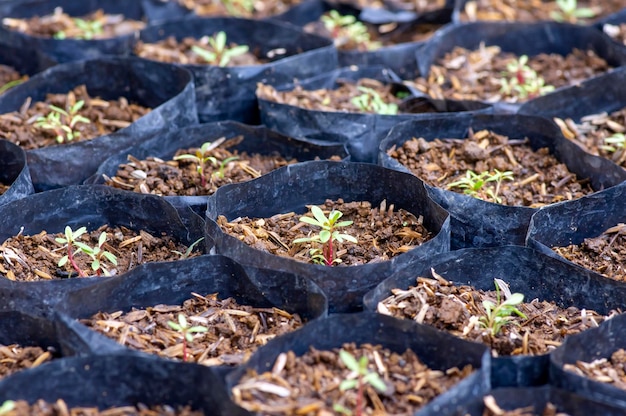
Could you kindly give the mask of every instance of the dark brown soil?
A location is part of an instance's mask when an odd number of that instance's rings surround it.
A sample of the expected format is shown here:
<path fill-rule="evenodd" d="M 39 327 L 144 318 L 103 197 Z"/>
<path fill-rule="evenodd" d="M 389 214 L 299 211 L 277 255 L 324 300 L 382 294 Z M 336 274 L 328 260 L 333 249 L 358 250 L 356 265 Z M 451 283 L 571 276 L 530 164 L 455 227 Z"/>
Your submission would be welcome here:
<path fill-rule="evenodd" d="M 22 346 L 15 344 L 10 345 L 0 345 L 0 379 L 22 370 L 36 367 L 53 359 L 54 355 L 53 351 L 44 351 L 41 347 L 26 346 Z"/>
<path fill-rule="evenodd" d="M 458 186 L 448 187 L 447 185 L 464 178 L 468 170 L 478 174 L 485 172 L 494 174 L 495 170 L 512 172 L 513 180 L 503 180 L 495 200 L 488 192 L 496 193 L 496 182 L 487 182 L 474 196 L 492 202 L 508 205 L 537 207 L 552 203 L 579 198 L 593 192 L 587 180 L 578 178 L 544 148 L 534 151 L 525 140 L 511 140 L 507 137 L 485 130 L 470 134 L 467 139 L 437 139 L 429 143 L 422 138 L 414 138 L 407 141 L 400 147 L 390 149 L 387 153 L 409 169 L 417 176 L 428 184 L 463 193 L 464 189 Z"/>
<path fill-rule="evenodd" d="M 27 281 L 46 280 L 78 276 L 78 272 L 72 268 L 69 262 L 64 266 L 58 267 L 59 260 L 68 252 L 66 245 L 55 241 L 56 237 L 64 238 L 64 233 L 50 234 L 43 232 L 32 236 L 19 235 L 5 240 L 0 247 L 1 256 L 0 261 L 0 274 L 10 280 Z M 101 248 L 117 256 L 117 266 L 103 258 L 103 265 L 111 275 L 122 274 L 142 263 L 162 261 L 174 261 L 183 258 L 187 250 L 187 246 L 178 243 L 168 236 L 153 236 L 144 231 L 136 232 L 123 227 L 114 227 L 102 226 L 96 230 L 82 235 L 78 240 L 92 247 L 97 246 L 99 237 L 102 231 L 107 232 L 107 240 Z M 73 247 L 75 261 L 85 276 L 98 276 L 98 271 L 91 270 L 92 259 L 84 253 Z M 199 255 L 197 245 L 194 252 L 190 253 L 189 258 Z M 100 275 L 106 274 L 100 269 Z"/>
<path fill-rule="evenodd" d="M 190 10 L 193 10 L 195 14 L 203 16 L 232 16 L 250 18 L 264 18 L 284 13 L 289 9 L 297 4 L 301 3 L 301 0 L 237 0 L 226 1 L 205 0 L 178 0 L 178 3 Z"/>
<path fill-rule="evenodd" d="M 151 110 L 136 104 L 130 103 L 123 96 L 116 100 L 103 100 L 98 97 L 90 97 L 85 86 L 81 85 L 67 94 L 48 94 L 45 101 L 32 103 L 28 99 L 19 111 L 4 114 L 0 115 L 0 137 L 8 140 L 28 150 L 49 146 L 88 140 L 117 131 L 128 126 Z M 57 134 L 55 130 L 38 126 L 38 117 L 48 117 L 49 113 L 54 113 L 50 105 L 56 106 L 66 111 L 80 100 L 84 100 L 84 106 L 76 113 L 90 120 L 90 123 L 82 122 L 76 123 L 73 129 L 79 136 L 61 143 L 56 138 Z M 64 115 L 61 119 L 66 126 L 70 122 Z"/>
<path fill-rule="evenodd" d="M 580 361 L 577 361 L 575 365 L 571 364 L 565 364 L 564 369 L 585 377 L 589 378 L 595 381 L 610 384 L 617 388 L 626 390 L 626 351 L 620 348 L 613 353 L 609 359 L 605 358 L 595 360 L 589 363 Z"/>
<path fill-rule="evenodd" d="M 195 65 L 207 65 L 211 64 L 191 49 L 196 46 L 206 50 L 213 51 L 209 43 L 209 36 L 205 36 L 199 39 L 187 37 L 178 42 L 174 37 L 169 37 L 156 43 L 146 43 L 139 40 L 135 47 L 135 54 L 140 57 L 157 61 L 172 63 Z M 254 54 L 252 50 L 243 54 L 232 57 L 225 66 L 239 66 L 258 65 L 268 62 L 264 59 L 261 59 Z M 239 45 L 234 43 L 228 42 L 229 49 Z"/>
<path fill-rule="evenodd" d="M 353 236 L 359 241 L 355 244 L 347 241 L 333 243 L 336 258 L 341 260 L 340 265 L 350 266 L 388 260 L 424 243 L 434 236 L 424 228 L 422 215 L 418 217 L 401 209 L 394 212 L 394 206 L 383 201 L 379 207 L 373 209 L 369 202 L 354 202 L 344 203 L 342 199 L 335 202 L 328 200 L 321 207 L 327 217 L 332 208 L 343 213 L 340 221 L 352 220 L 354 224 L 338 229 L 339 232 Z M 222 230 L 258 250 L 308 263 L 313 261 L 310 253 L 311 249 L 323 249 L 319 243 L 303 243 L 293 244 L 292 241 L 298 238 L 310 237 L 319 232 L 319 228 L 298 221 L 301 216 L 292 212 L 278 214 L 270 218 L 238 218 L 230 222 L 221 215 L 217 221 Z M 312 217 L 309 211 L 305 216 Z"/>
<path fill-rule="evenodd" d="M 203 187 L 200 175 L 197 171 L 197 164 L 189 160 L 169 160 L 165 161 L 154 157 L 150 157 L 144 160 L 139 160 L 129 155 L 128 163 L 120 165 L 116 175 L 111 178 L 105 177 L 106 185 L 135 192 L 165 196 L 179 196 L 212 195 L 220 186 L 230 183 L 238 183 L 253 179 L 285 165 L 296 163 L 295 159 L 288 160 L 278 155 L 267 155 L 240 153 L 236 150 L 231 151 L 227 148 L 241 141 L 244 137 L 240 136 L 228 140 L 218 147 L 206 154 L 215 158 L 219 161 L 224 161 L 232 157 L 238 158 L 227 164 L 221 174 L 219 168 L 210 163 L 205 164 L 205 177 L 210 178 Z M 186 154 L 194 155 L 198 148 L 177 150 L 176 156 Z"/>
<path fill-rule="evenodd" d="M 485 409 L 482 416 L 539 416 L 537 415 L 546 416 L 569 416 L 568 414 L 558 411 L 556 406 L 551 403 L 547 403 L 543 410 L 538 411 L 532 406 L 511 410 L 505 410 L 499 407 L 494 397 L 492 396 L 486 396 L 483 401 L 484 401 Z"/>
<path fill-rule="evenodd" d="M 566 337 L 597 326 L 603 322 L 606 318 L 590 310 L 583 311 L 575 307 L 564 309 L 551 302 L 534 299 L 516 306 L 528 319 L 513 315 L 510 323 L 503 326 L 500 332 L 493 336 L 487 328 L 481 324 L 480 318 L 487 316 L 482 301 L 487 300 L 498 306 L 494 284 L 494 291 L 481 291 L 469 286 L 456 286 L 437 275 L 436 279 L 418 277 L 416 286 L 411 286 L 408 290 L 392 289 L 392 295 L 379 303 L 377 312 L 404 319 L 410 319 L 433 326 L 459 337 L 489 345 L 494 356 L 525 355 L 535 355 L 546 354 L 558 347 Z"/>
<path fill-rule="evenodd" d="M 478 50 L 471 51 L 457 46 L 431 67 L 428 78 L 421 77 L 409 82 L 422 92 L 438 99 L 473 100 L 492 102 L 522 102 L 543 94 L 534 92 L 526 96 L 514 90 L 509 91 L 503 90 L 503 82 L 514 78 L 516 73 L 510 74 L 506 66 L 517 61 L 519 57 L 512 53 L 504 52 L 497 46 L 481 46 Z M 543 79 L 545 85 L 557 88 L 569 85 L 574 85 L 594 76 L 607 72 L 611 68 L 604 59 L 600 58 L 592 51 L 576 50 L 564 57 L 556 54 L 541 54 L 528 58 L 528 66 L 535 71 L 535 75 Z"/>
<path fill-rule="evenodd" d="M 292 351 L 280 354 L 271 372 L 261 374 L 251 373 L 244 376 L 232 390 L 232 396 L 236 403 L 251 411 L 266 415 L 327 415 L 338 414 L 333 411 L 333 405 L 340 405 L 352 411 L 356 410 L 357 396 L 356 389 L 340 391 L 339 386 L 341 381 L 355 377 L 339 358 L 339 350 L 321 351 L 311 347 L 310 351 L 298 358 Z M 422 363 L 412 350 L 408 350 L 401 355 L 379 346 L 346 344 L 341 347 L 352 354 L 357 360 L 364 356 L 368 357 L 368 371 L 377 372 L 388 389 L 382 394 L 367 384 L 364 389 L 364 398 L 363 415 L 408 415 L 413 413 L 472 373 L 473 369 L 469 365 L 462 369 L 453 368 L 443 371 L 431 369 Z"/>
<path fill-rule="evenodd" d="M 2 22 L 5 27 L 33 36 L 50 38 L 101 39 L 111 38 L 126 35 L 137 32 L 145 27 L 145 23 L 143 22 L 125 18 L 122 14 L 116 15 L 105 14 L 102 10 L 98 10 L 87 15 L 78 17 L 70 16 L 63 12 L 62 8 L 57 7 L 54 13 L 46 16 L 37 16 L 27 19 L 4 18 Z M 81 20 L 85 22 L 97 22 L 99 29 L 94 30 L 90 29 L 86 31 L 81 25 Z"/>
<path fill-rule="evenodd" d="M 98 313 L 90 319 L 82 319 L 82 323 L 130 348 L 166 358 L 194 362 L 205 365 L 237 365 L 245 362 L 256 349 L 275 337 L 294 330 L 302 326 L 301 317 L 276 308 L 257 308 L 246 305 L 240 305 L 232 298 L 221 300 L 217 298 L 217 294 L 201 295 L 192 293 L 193 297 L 185 301 L 182 305 L 159 305 L 143 309 L 134 309 L 130 312 Z M 184 315 L 190 326 L 204 326 L 208 331 L 193 334 L 193 340 L 186 345 L 187 350 L 183 352 L 182 334 L 169 326 L 168 321 L 177 322 L 180 312 Z"/>
<path fill-rule="evenodd" d="M 575 123 L 570 119 L 563 120 L 556 118 L 554 120 L 559 126 L 565 137 L 573 141 L 587 152 L 596 155 L 606 158 L 621 166 L 626 167 L 626 139 L 619 143 L 608 143 L 607 138 L 610 142 L 614 137 L 620 137 L 623 139 L 626 132 L 626 108 L 623 108 L 610 114 L 604 113 L 588 115 L 582 118 L 580 123 Z"/>
<path fill-rule="evenodd" d="M 12 185 L 6 185 L 2 183 L 0 183 L 0 195 L 4 194 L 10 187 Z"/>
<path fill-rule="evenodd" d="M 200 411 L 194 411 L 188 406 L 175 409 L 168 405 L 156 406 L 148 406 L 141 404 L 134 406 L 127 406 L 111 408 L 101 411 L 94 407 L 74 407 L 70 408 L 61 398 L 54 403 L 47 403 L 42 400 L 39 400 L 31 405 L 27 402 L 22 400 L 14 401 L 13 409 L 3 414 L 5 416 L 35 415 L 52 416 L 88 416 L 113 416 L 122 415 L 145 416 L 153 416 L 157 415 L 166 416 L 201 416 L 204 414 Z"/>
<path fill-rule="evenodd" d="M 532 22 L 544 20 L 555 20 L 551 14 L 561 12 L 555 1 L 520 0 L 474 0 L 467 2 L 460 16 L 461 21 L 496 20 Z M 603 17 L 620 10 L 625 6 L 622 0 L 581 0 L 576 3 L 578 9 L 591 7 L 594 12 L 593 20 Z M 573 16 L 565 16 L 561 19 L 569 23 L 588 24 L 591 19 L 577 18 Z"/>
<path fill-rule="evenodd" d="M 9 66 L 5 65 L 0 65 L 0 94 L 5 92 L 14 86 L 22 82 L 26 81 L 29 77 L 20 75 L 20 73 L 13 68 Z"/>
<path fill-rule="evenodd" d="M 553 250 L 568 260 L 583 267 L 603 275 L 608 278 L 620 281 L 626 281 L 626 224 L 619 224 L 610 228 L 597 237 L 585 239 L 583 243 L 579 245 L 572 245 L 565 247 L 554 247 Z"/>
<path fill-rule="evenodd" d="M 341 85 L 336 89 L 303 90 L 299 85 L 290 91 L 277 91 L 274 87 L 258 83 L 257 88 L 257 96 L 261 99 L 294 106 L 310 110 L 322 111 L 363 112 L 372 113 L 376 112 L 372 107 L 363 109 L 356 105 L 352 102 L 353 98 L 363 95 L 365 91 L 359 90 L 359 87 L 369 88 L 375 91 L 380 97 L 384 103 L 397 105 L 402 101 L 392 93 L 392 86 L 373 79 L 363 78 L 355 82 L 344 80 L 337 80 Z"/>
<path fill-rule="evenodd" d="M 361 9 L 366 7 L 373 8 L 384 8 L 394 10 L 399 10 L 414 11 L 420 13 L 430 12 L 444 8 L 446 3 L 446 0 L 331 0 L 330 3 L 349 4 Z"/>
<path fill-rule="evenodd" d="M 626 45 L 626 23 L 621 23 L 616 25 L 606 24 L 603 25 L 603 32 L 608 35 L 613 39 L 618 42 Z"/>

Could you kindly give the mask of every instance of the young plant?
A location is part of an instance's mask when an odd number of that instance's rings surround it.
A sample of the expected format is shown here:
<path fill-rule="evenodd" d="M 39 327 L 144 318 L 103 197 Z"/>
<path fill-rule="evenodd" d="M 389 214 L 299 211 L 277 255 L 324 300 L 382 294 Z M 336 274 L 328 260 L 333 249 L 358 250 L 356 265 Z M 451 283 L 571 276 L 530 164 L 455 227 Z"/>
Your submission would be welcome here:
<path fill-rule="evenodd" d="M 507 65 L 507 71 L 503 72 L 502 75 L 509 78 L 503 78 L 499 80 L 501 87 L 500 92 L 506 95 L 513 96 L 522 99 L 534 98 L 545 94 L 554 91 L 554 86 L 545 84 L 545 80 L 537 74 L 537 72 L 527 65 L 528 59 L 528 55 L 521 55 L 518 59 L 511 62 Z"/>
<path fill-rule="evenodd" d="M 352 104 L 364 112 L 370 112 L 385 115 L 396 115 L 398 111 L 398 106 L 393 103 L 389 104 L 385 103 L 377 92 L 371 88 L 359 86 L 358 90 L 364 93 L 351 99 Z"/>
<path fill-rule="evenodd" d="M 357 20 L 355 16 L 349 15 L 341 15 L 337 10 L 332 10 L 321 17 L 321 21 L 334 40 L 337 47 L 349 44 L 354 44 L 360 50 L 372 50 L 380 48 L 382 45 L 380 42 L 372 41 L 366 26 L 361 22 Z"/>
<path fill-rule="evenodd" d="M 111 276 L 110 272 L 103 262 L 106 260 L 116 266 L 117 266 L 117 257 L 113 254 L 107 251 L 102 248 L 107 240 L 107 232 L 102 232 L 99 237 L 97 245 L 93 247 L 78 241 L 74 241 L 74 245 L 82 252 L 89 256 L 92 259 L 91 268 L 99 277 L 103 272 L 105 276 Z"/>
<path fill-rule="evenodd" d="M 173 250 L 173 253 L 180 255 L 182 260 L 189 258 L 195 247 L 198 244 L 203 240 L 204 240 L 204 237 L 202 237 L 197 240 L 190 245 L 185 252 L 185 253 L 175 250 Z"/>
<path fill-rule="evenodd" d="M 207 37 L 206 39 L 211 50 L 205 49 L 196 45 L 192 46 L 192 51 L 204 59 L 207 63 L 223 67 L 227 66 L 232 58 L 238 56 L 245 54 L 250 48 L 246 45 L 239 45 L 231 47 L 227 46 L 227 37 L 225 31 L 221 31 L 211 37 Z"/>
<path fill-rule="evenodd" d="M 178 323 L 172 321 L 168 321 L 167 324 L 173 329 L 181 333 L 183 337 L 183 361 L 186 362 L 187 360 L 187 343 L 193 341 L 193 334 L 198 333 L 207 332 L 208 328 L 201 326 L 189 326 L 186 318 L 184 314 L 180 313 L 178 315 Z"/>
<path fill-rule="evenodd" d="M 207 178 L 206 173 L 207 163 L 211 163 L 213 167 L 218 169 L 214 174 L 215 176 L 223 178 L 225 167 L 231 162 L 239 158 L 236 156 L 229 157 L 222 161 L 220 161 L 213 156 L 210 156 L 210 152 L 218 146 L 225 140 L 220 139 L 214 142 L 204 142 L 200 148 L 196 150 L 195 154 L 183 154 L 174 157 L 174 160 L 189 160 L 196 163 L 196 170 L 201 179 L 201 185 L 204 189 L 207 185 Z"/>
<path fill-rule="evenodd" d="M 613 153 L 620 149 L 624 149 L 626 142 L 626 136 L 622 133 L 616 133 L 611 136 L 605 138 L 604 141 L 605 145 L 601 145 L 600 148 L 608 152 Z"/>
<path fill-rule="evenodd" d="M 509 323 L 514 319 L 513 315 L 516 315 L 524 319 L 528 318 L 516 307 L 524 301 L 524 295 L 520 293 L 512 293 L 506 300 L 502 301 L 500 293 L 501 289 L 498 279 L 494 280 L 496 291 L 496 304 L 485 299 L 482 303 L 486 313 L 478 319 L 481 326 L 489 330 L 490 335 L 494 337 L 499 333 L 503 326 Z"/>
<path fill-rule="evenodd" d="M 74 129 L 78 123 L 90 124 L 90 120 L 78 114 L 78 113 L 84 105 L 84 101 L 81 100 L 77 102 L 67 111 L 51 104 L 48 106 L 51 110 L 46 117 L 41 116 L 36 119 L 35 127 L 36 127 L 46 130 L 52 130 L 56 135 L 56 140 L 58 143 L 62 143 L 73 140 L 80 137 L 80 133 Z"/>
<path fill-rule="evenodd" d="M 103 26 L 103 22 L 97 19 L 91 20 L 87 20 L 79 18 L 72 18 L 72 22 L 74 23 L 76 33 L 72 37 L 75 39 L 81 39 L 90 40 L 104 33 Z M 54 34 L 54 39 L 66 39 L 67 35 L 64 31 L 59 31 Z"/>
<path fill-rule="evenodd" d="M 221 0 L 221 2 L 224 7 L 229 15 L 234 16 L 247 16 L 251 15 L 254 11 L 254 0 Z"/>
<path fill-rule="evenodd" d="M 16 80 L 10 81 L 1 86 L 0 87 L 0 94 L 1 94 L 16 86 L 21 84 L 26 81 L 26 78 L 21 78 Z"/>
<path fill-rule="evenodd" d="M 473 197 L 491 201 L 497 203 L 501 203 L 502 200 L 499 196 L 502 180 L 514 180 L 513 172 L 509 171 L 502 172 L 496 169 L 495 169 L 493 174 L 487 171 L 478 174 L 468 169 L 465 176 L 457 181 L 447 184 L 448 189 L 456 187 L 464 190 L 464 193 Z M 495 189 L 489 188 L 482 189 L 489 182 L 495 182 L 496 184 Z"/>
<path fill-rule="evenodd" d="M 56 242 L 64 245 L 67 250 L 67 254 L 62 257 L 58 262 L 58 267 L 71 266 L 70 268 L 66 268 L 71 276 L 71 272 L 70 269 L 73 268 L 77 272 L 80 277 L 85 277 L 85 274 L 75 261 L 75 250 L 77 239 L 87 232 L 86 227 L 81 227 L 74 232 L 70 226 L 66 226 L 64 232 L 65 238 L 59 237 L 55 238 Z"/>
<path fill-rule="evenodd" d="M 15 401 L 11 400 L 5 400 L 0 407 L 0 415 L 4 415 L 8 414 L 14 410 L 15 408 Z"/>
<path fill-rule="evenodd" d="M 356 405 L 354 415 L 361 416 L 363 412 L 365 396 L 364 387 L 369 384 L 381 393 L 387 391 L 387 386 L 381 378 L 378 373 L 368 371 L 368 360 L 366 356 L 362 356 L 358 361 L 352 354 L 342 349 L 338 352 L 341 360 L 352 373 L 350 378 L 342 381 L 339 387 L 341 391 L 351 390 L 357 387 L 357 392 Z M 338 412 L 349 415 L 353 414 L 350 410 L 339 404 L 334 404 L 333 409 Z"/>
<path fill-rule="evenodd" d="M 345 227 L 351 225 L 354 221 L 338 221 L 343 215 L 342 211 L 332 210 L 327 218 L 323 213 L 322 209 L 314 205 L 310 207 L 314 218 L 303 216 L 298 221 L 321 228 L 320 233 L 309 237 L 300 238 L 293 240 L 294 244 L 309 242 L 317 242 L 322 244 L 321 254 L 324 264 L 331 266 L 336 263 L 340 263 L 341 259 L 335 258 L 334 241 L 341 243 L 345 240 L 353 243 L 357 243 L 357 239 L 349 234 L 340 233 L 338 228 Z M 312 253 L 314 261 L 319 260 L 319 249 L 313 249 Z"/>
<path fill-rule="evenodd" d="M 577 0 L 556 0 L 556 3 L 560 10 L 551 12 L 550 16 L 553 20 L 561 22 L 577 23 L 581 19 L 588 19 L 596 17 L 596 12 L 592 8 L 584 7 L 578 7 Z"/>

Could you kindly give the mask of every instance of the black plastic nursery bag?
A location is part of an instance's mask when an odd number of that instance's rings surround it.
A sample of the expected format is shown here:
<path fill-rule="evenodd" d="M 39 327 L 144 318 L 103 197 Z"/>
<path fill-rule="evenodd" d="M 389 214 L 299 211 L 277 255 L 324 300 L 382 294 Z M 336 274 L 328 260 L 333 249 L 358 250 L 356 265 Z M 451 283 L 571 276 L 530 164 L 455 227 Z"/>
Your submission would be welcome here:
<path fill-rule="evenodd" d="M 152 108 L 150 112 L 129 126 L 109 135 L 101 136 L 91 140 L 68 143 L 27 151 L 27 158 L 35 188 L 39 191 L 79 183 L 94 173 L 98 166 L 109 156 L 129 146 L 140 142 L 158 133 L 173 131 L 183 126 L 197 122 L 194 100 L 194 91 L 189 72 L 175 66 L 129 57 L 108 57 L 95 60 L 70 63 L 53 67 L 37 75 L 0 96 L 0 113 L 18 111 L 29 97 L 35 102 L 44 100 L 48 93 L 67 93 L 75 87 L 84 84 L 91 96 L 114 100 L 122 96 L 141 105 Z"/>
<path fill-rule="evenodd" d="M 257 103 L 254 92 L 258 83 L 277 85 L 307 78 L 332 69 L 337 66 L 336 50 L 330 40 L 314 35 L 305 33 L 297 27 L 280 22 L 233 18 L 212 18 L 190 17 L 185 19 L 165 22 L 151 26 L 141 31 L 140 38 L 145 43 L 157 42 L 171 36 L 179 41 L 186 37 L 199 38 L 224 31 L 229 42 L 248 46 L 259 58 L 268 59 L 267 63 L 252 66 L 230 67 L 222 67 L 211 65 L 183 65 L 193 73 L 195 82 L 197 110 L 201 122 L 228 120 L 235 120 L 251 124 L 258 123 Z"/>
<path fill-rule="evenodd" d="M 6 140 L 0 140 L 0 166 L 3 166 L 0 170 L 0 184 L 7 187 L 0 195 L 0 206 L 34 193 L 34 189 L 28 167 L 26 163 L 26 155 L 20 147 Z"/>

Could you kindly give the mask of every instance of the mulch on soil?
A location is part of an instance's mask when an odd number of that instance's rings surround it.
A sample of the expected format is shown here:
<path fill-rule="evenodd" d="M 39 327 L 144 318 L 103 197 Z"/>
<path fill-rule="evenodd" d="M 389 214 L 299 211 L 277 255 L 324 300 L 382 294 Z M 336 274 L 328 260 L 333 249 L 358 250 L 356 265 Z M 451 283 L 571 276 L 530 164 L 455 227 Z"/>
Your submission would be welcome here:
<path fill-rule="evenodd" d="M 548 353 L 560 345 L 566 337 L 597 326 L 607 318 L 591 310 L 582 310 L 574 306 L 563 309 L 552 302 L 534 299 L 516 306 L 527 318 L 512 314 L 511 319 L 495 336 L 481 322 L 481 317 L 487 317 L 486 310 L 482 302 L 488 300 L 495 305 L 499 305 L 496 291 L 482 291 L 466 285 L 457 286 L 435 274 L 435 279 L 417 277 L 417 286 L 411 286 L 408 290 L 393 289 L 390 296 L 378 304 L 378 312 L 384 314 L 404 319 L 412 319 L 419 323 L 424 323 L 446 331 L 458 337 L 486 344 L 492 349 L 492 354 L 496 356 L 523 355 L 538 355 Z M 504 302 L 505 296 L 501 290 L 500 299 Z"/>
<path fill-rule="evenodd" d="M 565 364 L 564 369 L 583 377 L 586 377 L 598 382 L 607 383 L 621 389 L 626 390 L 626 350 L 620 348 L 613 353 L 609 359 L 605 358 L 599 359 L 589 362 L 577 361 L 576 364 Z"/>
<path fill-rule="evenodd" d="M 512 172 L 513 180 L 502 180 L 498 192 L 496 192 L 497 182 L 486 182 L 475 196 L 488 201 L 505 205 L 537 207 L 552 203 L 579 198 L 593 192 L 587 179 L 579 179 L 552 155 L 547 148 L 533 150 L 526 140 L 512 140 L 505 136 L 485 130 L 469 134 L 467 139 L 439 139 L 429 142 L 421 138 L 413 138 L 405 142 L 401 147 L 388 149 L 387 153 L 409 169 L 426 183 L 461 193 L 465 191 L 459 186 L 448 187 L 448 185 L 466 177 L 468 171 L 478 174 L 485 172 L 492 174 L 497 170 L 501 172 Z M 486 191 L 492 191 L 497 198 L 489 195 Z"/>
<path fill-rule="evenodd" d="M 621 23 L 616 25 L 608 24 L 603 24 L 603 32 L 609 36 L 616 41 L 625 45 L 626 45 L 626 23 Z"/>
<path fill-rule="evenodd" d="M 511 74 L 507 66 L 517 61 L 520 57 L 512 53 L 501 51 L 499 46 L 482 46 L 476 50 L 472 50 L 456 47 L 431 67 L 428 77 L 420 77 L 412 81 L 405 81 L 425 94 L 438 99 L 473 100 L 492 102 L 522 102 L 542 94 L 536 93 L 525 95 L 513 90 L 507 92 L 502 83 L 515 77 L 516 73 Z M 605 60 L 599 57 L 592 51 L 583 51 L 576 49 L 566 56 L 544 53 L 528 58 L 527 66 L 543 79 L 544 85 L 556 88 L 579 83 L 594 76 L 607 72 L 611 68 Z"/>
<path fill-rule="evenodd" d="M 621 223 L 606 230 L 597 237 L 585 239 L 583 243 L 579 245 L 570 245 L 566 247 L 553 247 L 552 249 L 557 253 L 568 260 L 580 266 L 593 271 L 613 280 L 626 281 L 626 224 Z"/>
<path fill-rule="evenodd" d="M 558 411 L 556 406 L 551 403 L 547 403 L 543 410 L 537 411 L 534 406 L 530 406 L 512 410 L 505 410 L 499 407 L 494 397 L 490 395 L 484 397 L 483 401 L 485 406 L 483 416 L 535 416 L 539 415 L 544 416 L 569 416 L 568 414 Z"/>
<path fill-rule="evenodd" d="M 31 100 L 26 100 L 20 110 L 0 115 L 0 137 L 8 140 L 28 150 L 49 146 L 93 139 L 97 137 L 109 134 L 128 126 L 149 112 L 151 109 L 129 102 L 125 97 L 121 97 L 116 100 L 103 100 L 89 95 L 85 86 L 81 85 L 66 94 L 48 94 L 45 101 L 31 104 Z M 64 140 L 61 144 L 57 139 L 58 131 L 38 125 L 40 118 L 46 118 L 51 114 L 59 113 L 49 106 L 53 105 L 67 112 L 79 101 L 84 101 L 84 105 L 76 114 L 86 118 L 91 121 L 74 123 L 73 132 L 80 134 L 71 140 Z M 61 115 L 60 119 L 62 124 L 69 126 L 72 117 Z"/>
<path fill-rule="evenodd" d="M 98 313 L 89 319 L 79 320 L 84 324 L 127 347 L 166 358 L 194 362 L 204 365 L 236 365 L 244 363 L 257 348 L 267 343 L 270 339 L 301 327 L 303 323 L 299 316 L 276 308 L 261 308 L 238 304 L 233 298 L 219 299 L 218 294 L 200 295 L 192 292 L 193 297 L 187 300 L 181 305 L 158 305 L 144 309 L 133 308 L 130 312 Z M 204 326 L 208 331 L 193 334 L 193 340 L 187 344 L 187 350 L 183 353 L 182 334 L 169 326 L 168 321 L 177 323 L 180 312 L 184 315 L 190 326 Z"/>
<path fill-rule="evenodd" d="M 334 241 L 335 258 L 341 259 L 340 266 L 352 266 L 388 260 L 424 243 L 433 237 L 432 233 L 425 229 L 422 216 L 417 216 L 402 209 L 396 210 L 393 204 L 383 201 L 379 207 L 372 207 L 370 202 L 361 201 L 344 203 L 342 199 L 335 201 L 327 200 L 321 208 L 327 217 L 332 209 L 342 212 L 341 221 L 352 220 L 353 224 L 337 229 L 341 233 L 351 235 L 359 240 L 356 244 L 346 241 L 342 243 Z M 322 249 L 321 244 L 315 243 L 305 243 L 293 244 L 292 241 L 298 238 L 310 237 L 321 230 L 299 221 L 300 216 L 292 212 L 277 214 L 270 218 L 239 218 L 229 221 L 223 216 L 218 217 L 217 222 L 222 230 L 258 250 L 308 263 L 313 261 L 310 251 L 314 249 Z M 306 217 L 313 217 L 309 211 Z"/>
<path fill-rule="evenodd" d="M 232 16 L 248 18 L 264 18 L 284 13 L 292 7 L 301 3 L 302 0 L 254 0 L 232 1 L 198 0 L 178 0 L 179 4 L 198 15 L 203 16 Z"/>
<path fill-rule="evenodd" d="M 11 280 L 26 281 L 48 280 L 78 276 L 78 272 L 72 268 L 69 262 L 63 266 L 58 266 L 59 261 L 68 251 L 65 244 L 57 242 L 54 238 L 65 238 L 64 233 L 50 234 L 44 231 L 34 236 L 18 235 L 5 240 L 0 247 L 0 275 Z M 176 242 L 169 236 L 153 236 L 144 231 L 137 232 L 123 227 L 110 227 L 106 225 L 83 235 L 77 240 L 93 248 L 98 245 L 98 239 L 103 231 L 107 233 L 107 239 L 101 248 L 117 256 L 117 266 L 103 257 L 102 263 L 111 275 L 122 274 L 142 263 L 162 261 L 174 261 L 185 257 L 187 246 Z M 78 251 L 74 246 L 73 250 L 76 263 L 86 276 L 95 276 L 99 274 L 91 268 L 92 260 L 88 255 Z M 193 257 L 201 254 L 194 250 L 188 257 Z"/>
<path fill-rule="evenodd" d="M 5 27 L 33 36 L 62 39 L 66 38 L 85 39 L 106 39 L 126 35 L 137 32 L 145 27 L 145 22 L 129 19 L 120 14 L 105 14 L 101 9 L 83 16 L 77 17 L 70 16 L 63 12 L 62 8 L 57 7 L 53 14 L 25 19 L 6 18 L 2 19 L 2 23 Z"/>
<path fill-rule="evenodd" d="M 310 351 L 299 357 L 290 351 L 279 355 L 271 372 L 260 374 L 252 372 L 246 374 L 232 390 L 233 398 L 237 404 L 251 411 L 260 412 L 265 415 L 334 415 L 333 406 L 339 405 L 351 410 L 357 407 L 357 390 L 340 391 L 340 382 L 356 377 L 339 358 L 339 348 L 328 351 L 321 351 L 311 347 Z M 454 367 L 444 371 L 434 370 L 423 364 L 413 351 L 408 350 L 402 354 L 395 353 L 378 345 L 364 344 L 358 347 L 353 344 L 345 344 L 341 347 L 352 354 L 357 360 L 365 356 L 368 360 L 368 371 L 378 373 L 388 389 L 384 392 L 379 392 L 369 385 L 364 386 L 364 414 L 411 414 L 471 374 L 473 370 L 469 365 L 462 369 Z"/>
<path fill-rule="evenodd" d="M 0 345 L 0 379 L 22 370 L 36 367 L 55 358 L 52 350 L 46 351 L 40 347 L 36 346 L 21 346 L 17 344 L 13 344 L 9 345 Z"/>
<path fill-rule="evenodd" d="M 163 416 L 202 416 L 204 412 L 198 411 L 193 411 L 189 406 L 174 408 L 168 405 L 148 406 L 142 404 L 138 404 L 134 406 L 123 406 L 100 410 L 96 407 L 69 407 L 61 398 L 54 403 L 48 403 L 40 399 L 32 405 L 23 400 L 12 401 L 11 410 L 1 413 L 5 416 L 34 415 L 57 416 L 76 416 L 80 415 L 91 416 L 118 416 L 123 415 L 146 416 L 162 415 Z"/>
<path fill-rule="evenodd" d="M 23 76 L 17 71 L 13 67 L 5 65 L 0 65 L 0 94 L 5 92 L 12 87 L 18 84 L 27 80 L 28 78 L 27 76 Z"/>

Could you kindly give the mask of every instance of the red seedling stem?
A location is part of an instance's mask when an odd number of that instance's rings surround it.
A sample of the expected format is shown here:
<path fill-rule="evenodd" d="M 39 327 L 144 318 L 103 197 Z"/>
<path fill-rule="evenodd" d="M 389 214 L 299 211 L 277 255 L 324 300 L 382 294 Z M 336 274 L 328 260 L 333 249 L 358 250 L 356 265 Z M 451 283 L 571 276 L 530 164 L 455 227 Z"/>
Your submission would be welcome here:
<path fill-rule="evenodd" d="M 363 397 L 364 394 L 363 387 L 362 377 L 359 373 L 358 380 L 358 388 L 356 402 L 355 416 L 362 416 L 363 410 Z"/>
<path fill-rule="evenodd" d="M 73 255 L 72 246 L 68 244 L 68 259 L 73 268 L 77 271 L 80 277 L 85 277 L 85 275 L 83 271 L 79 267 L 75 261 Z"/>

